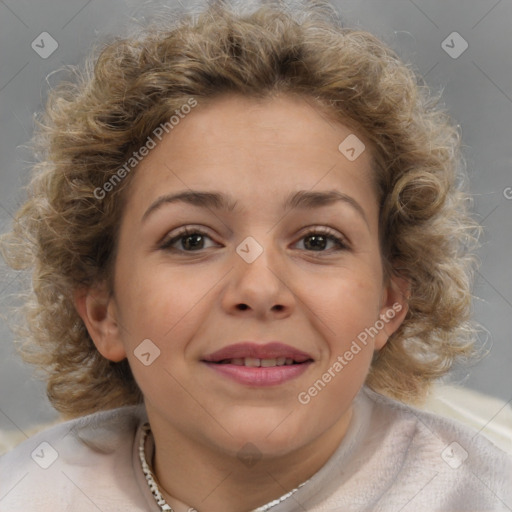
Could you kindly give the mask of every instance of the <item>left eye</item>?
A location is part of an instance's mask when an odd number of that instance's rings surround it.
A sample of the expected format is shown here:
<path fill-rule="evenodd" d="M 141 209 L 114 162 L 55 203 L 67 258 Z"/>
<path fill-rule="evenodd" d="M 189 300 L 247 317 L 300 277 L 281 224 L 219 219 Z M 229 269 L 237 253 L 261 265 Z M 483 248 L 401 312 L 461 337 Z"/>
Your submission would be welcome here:
<path fill-rule="evenodd" d="M 304 246 L 303 249 L 309 251 L 324 252 L 328 249 L 340 250 L 347 249 L 347 246 L 341 238 L 329 232 L 317 231 L 316 231 L 305 234 L 300 240 Z"/>

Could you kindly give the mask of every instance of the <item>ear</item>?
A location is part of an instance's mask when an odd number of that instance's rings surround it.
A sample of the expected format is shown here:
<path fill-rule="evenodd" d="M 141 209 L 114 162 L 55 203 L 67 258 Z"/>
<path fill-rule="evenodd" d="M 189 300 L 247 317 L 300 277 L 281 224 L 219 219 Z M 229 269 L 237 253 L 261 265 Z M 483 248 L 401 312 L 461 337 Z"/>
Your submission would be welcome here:
<path fill-rule="evenodd" d="M 400 326 L 406 317 L 408 310 L 408 300 L 410 297 L 410 281 L 405 278 L 394 275 L 388 279 L 388 283 L 383 289 L 379 314 L 379 321 L 378 326 L 383 328 L 378 329 L 378 333 L 374 339 L 374 347 L 376 351 L 382 349 L 387 342 L 389 338 Z"/>
<path fill-rule="evenodd" d="M 82 319 L 97 349 L 105 358 L 117 363 L 127 357 L 120 335 L 120 331 L 114 299 L 104 282 L 93 287 L 77 289 L 74 293 L 74 302 L 76 310 Z"/>

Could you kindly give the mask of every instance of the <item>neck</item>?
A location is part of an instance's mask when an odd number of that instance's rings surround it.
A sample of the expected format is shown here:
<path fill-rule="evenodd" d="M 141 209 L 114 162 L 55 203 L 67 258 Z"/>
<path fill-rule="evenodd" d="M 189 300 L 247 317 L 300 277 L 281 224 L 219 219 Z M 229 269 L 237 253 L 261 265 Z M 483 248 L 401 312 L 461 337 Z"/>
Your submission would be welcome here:
<path fill-rule="evenodd" d="M 281 497 L 296 488 L 316 473 L 327 461 L 339 445 L 348 427 L 351 417 L 351 410 L 319 437 L 307 445 L 277 457 L 263 456 L 259 459 L 250 457 L 250 447 L 234 456 L 214 447 L 208 446 L 190 437 L 176 429 L 153 418 L 148 409 L 148 415 L 152 428 L 156 447 L 153 468 L 164 498 L 179 512 L 184 503 L 198 511 L 221 512 L 232 512 L 249 511 Z"/>

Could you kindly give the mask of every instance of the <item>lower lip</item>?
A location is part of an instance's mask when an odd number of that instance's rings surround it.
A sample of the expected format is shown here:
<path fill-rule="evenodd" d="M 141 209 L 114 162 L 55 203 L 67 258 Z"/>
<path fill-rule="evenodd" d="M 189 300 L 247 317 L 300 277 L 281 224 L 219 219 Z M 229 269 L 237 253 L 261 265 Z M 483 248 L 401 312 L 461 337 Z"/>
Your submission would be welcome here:
<path fill-rule="evenodd" d="M 238 365 L 226 364 L 204 363 L 215 371 L 235 381 L 246 385 L 260 387 L 269 386 L 273 386 L 281 384 L 297 377 L 304 373 L 312 362 L 304 362 L 306 363 L 271 367 L 249 367 Z"/>

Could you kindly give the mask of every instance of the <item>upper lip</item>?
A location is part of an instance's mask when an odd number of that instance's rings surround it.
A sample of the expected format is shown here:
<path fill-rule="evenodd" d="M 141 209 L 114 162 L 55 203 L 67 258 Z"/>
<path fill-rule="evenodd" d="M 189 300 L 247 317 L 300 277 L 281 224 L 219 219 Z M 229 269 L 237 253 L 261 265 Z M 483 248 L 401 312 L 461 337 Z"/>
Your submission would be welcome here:
<path fill-rule="evenodd" d="M 217 362 L 228 359 L 242 358 L 272 359 L 276 359 L 280 357 L 291 358 L 296 362 L 301 363 L 309 360 L 313 360 L 312 356 L 291 346 L 278 342 L 272 342 L 261 344 L 250 342 L 241 342 L 227 346 L 204 357 L 202 361 L 209 362 Z"/>

